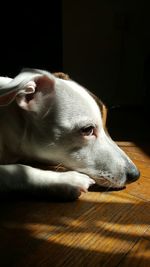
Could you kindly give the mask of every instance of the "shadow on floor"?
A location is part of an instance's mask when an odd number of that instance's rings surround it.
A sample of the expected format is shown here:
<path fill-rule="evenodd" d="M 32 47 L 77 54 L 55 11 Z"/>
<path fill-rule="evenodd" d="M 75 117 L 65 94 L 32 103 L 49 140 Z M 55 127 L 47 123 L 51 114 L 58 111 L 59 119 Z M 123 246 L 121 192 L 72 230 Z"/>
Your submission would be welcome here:
<path fill-rule="evenodd" d="M 99 202 L 80 200 L 72 203 L 56 203 L 22 202 L 6 203 L 0 204 L 1 211 L 0 228 L 0 266 L 23 266 L 49 266 L 53 267 L 62 266 L 70 267 L 77 266 L 95 266 L 118 266 L 124 258 L 127 253 L 139 239 L 140 235 L 140 231 L 121 231 L 133 224 L 136 229 L 149 224 L 149 219 L 147 215 L 150 211 L 149 206 L 144 203 L 139 204 L 131 203 L 120 203 L 114 202 L 108 203 L 103 201 Z M 123 244 L 127 244 L 117 251 L 113 248 L 108 250 L 109 246 L 101 241 L 106 240 L 110 238 L 117 241 L 120 239 Z M 149 266 L 149 258 L 142 256 L 139 260 L 139 256 L 134 255 L 130 260 L 134 262 L 134 266 L 138 266 L 141 260 L 143 266 Z M 120 230 L 116 231 L 113 225 L 120 223 Z M 103 226 L 107 223 L 111 223 L 112 227 L 106 228 Z M 82 241 L 82 235 L 85 239 L 86 234 L 89 239 Z M 146 250 L 150 250 L 150 241 L 146 248 Z M 67 239 L 72 234 L 71 240 Z M 79 222 L 76 224 L 71 224 L 74 222 Z M 122 219 L 119 218 L 123 215 Z"/>

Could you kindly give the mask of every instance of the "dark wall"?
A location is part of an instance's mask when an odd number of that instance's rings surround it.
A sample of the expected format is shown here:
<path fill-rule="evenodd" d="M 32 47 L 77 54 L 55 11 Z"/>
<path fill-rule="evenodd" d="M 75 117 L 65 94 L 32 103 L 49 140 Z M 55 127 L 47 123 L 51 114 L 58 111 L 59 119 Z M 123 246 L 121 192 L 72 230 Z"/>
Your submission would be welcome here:
<path fill-rule="evenodd" d="M 61 0 L 54 1 L 47 1 L 46 3 L 38 1 L 33 6 L 31 1 L 30 3 L 24 1 L 20 1 L 17 6 L 14 6 L 13 3 L 9 2 L 5 5 L 1 6 L 0 13 L 0 75 L 4 75 L 13 76 L 17 74 L 23 67 L 28 67 L 41 68 L 46 69 L 51 71 L 62 70 L 62 21 Z"/>
<path fill-rule="evenodd" d="M 78 0 L 74 1 L 66 0 L 51 1 L 46 2 L 36 2 L 36 5 L 23 1 L 17 6 L 10 2 L 2 5 L 0 11 L 0 75 L 14 76 L 24 67 L 29 67 L 46 69 L 52 72 L 62 70 L 68 73 L 76 80 L 98 95 L 107 105 L 135 104 L 137 105 L 149 102 L 150 92 L 149 72 L 150 68 L 150 24 L 149 7 L 146 1 L 130 1 L 92 0 Z"/>
<path fill-rule="evenodd" d="M 148 1 L 127 0 L 115 1 L 107 0 L 103 1 L 95 0 L 92 1 L 88 0 L 78 1 L 63 0 L 63 56 L 64 70 L 70 73 L 74 78 L 94 92 L 107 104 L 114 105 L 140 105 L 144 103 L 148 94 L 145 83 L 144 72 L 150 69 L 150 61 L 147 60 L 150 54 L 150 23 L 149 6 Z"/>

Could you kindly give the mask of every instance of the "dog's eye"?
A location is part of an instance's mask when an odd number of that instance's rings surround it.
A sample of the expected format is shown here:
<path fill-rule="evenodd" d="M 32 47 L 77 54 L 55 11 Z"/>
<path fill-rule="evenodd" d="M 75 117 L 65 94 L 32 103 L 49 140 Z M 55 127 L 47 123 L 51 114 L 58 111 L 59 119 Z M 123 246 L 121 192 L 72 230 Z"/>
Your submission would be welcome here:
<path fill-rule="evenodd" d="M 86 126 L 88 127 L 83 127 L 81 130 L 81 134 L 84 136 L 92 136 L 94 133 L 94 126 Z"/>

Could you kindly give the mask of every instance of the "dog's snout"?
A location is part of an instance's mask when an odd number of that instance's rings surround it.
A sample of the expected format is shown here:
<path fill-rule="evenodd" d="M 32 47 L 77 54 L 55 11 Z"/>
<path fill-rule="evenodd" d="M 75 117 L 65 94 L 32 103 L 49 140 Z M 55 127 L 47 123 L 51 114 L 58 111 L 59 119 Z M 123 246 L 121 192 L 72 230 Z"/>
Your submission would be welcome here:
<path fill-rule="evenodd" d="M 126 178 L 128 180 L 125 182 L 130 183 L 131 183 L 137 180 L 140 176 L 140 172 L 137 168 L 137 167 L 133 165 L 132 167 L 131 165 L 129 169 L 128 167 L 128 170 L 126 174 Z"/>

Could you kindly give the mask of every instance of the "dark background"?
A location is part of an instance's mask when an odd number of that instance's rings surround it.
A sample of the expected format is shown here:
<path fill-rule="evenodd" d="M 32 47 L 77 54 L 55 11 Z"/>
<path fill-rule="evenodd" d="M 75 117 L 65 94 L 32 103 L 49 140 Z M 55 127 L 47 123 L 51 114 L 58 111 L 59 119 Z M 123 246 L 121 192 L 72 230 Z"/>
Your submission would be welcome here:
<path fill-rule="evenodd" d="M 14 2 L 1 6 L 0 13 L 0 30 L 1 34 L 0 47 L 0 75 L 4 75 L 13 76 L 17 74 L 22 68 L 27 67 L 46 69 L 50 71 L 62 70 L 62 6 L 61 1 L 57 0 L 56 1 L 38 2 L 37 0 L 35 4 L 31 2 L 19 1 L 21 2 L 14 6 Z"/>
<path fill-rule="evenodd" d="M 23 1 L 17 5 L 7 3 L 1 7 L 0 24 L 1 39 L 0 37 L 0 75 L 14 77 L 23 67 L 29 67 L 46 69 L 52 72 L 59 71 L 67 72 L 71 77 L 92 91 L 101 98 L 108 107 L 108 127 L 111 134 L 116 140 L 128 140 L 132 141 L 149 139 L 150 134 L 149 127 L 149 119 L 150 81 L 149 77 L 150 67 L 150 24 L 149 7 L 147 1 L 115 1 L 107 0 L 103 1 L 95 0 L 72 1 L 66 0 L 57 0 L 46 2 L 36 2 L 36 5 Z"/>

